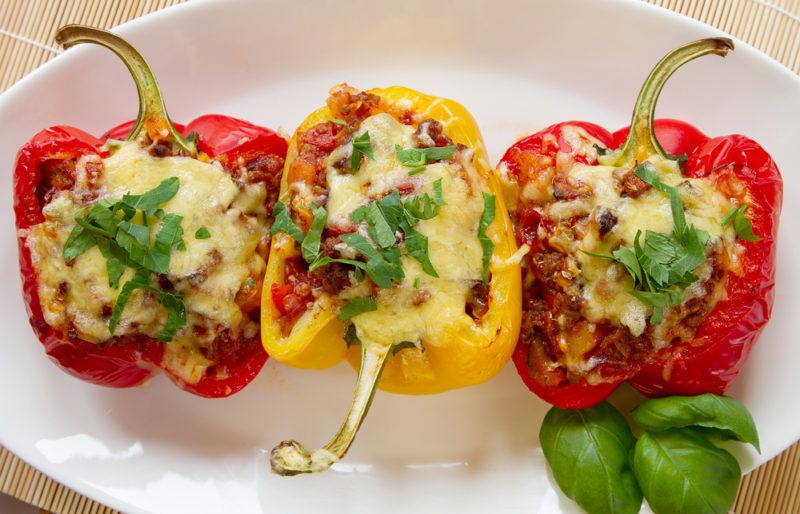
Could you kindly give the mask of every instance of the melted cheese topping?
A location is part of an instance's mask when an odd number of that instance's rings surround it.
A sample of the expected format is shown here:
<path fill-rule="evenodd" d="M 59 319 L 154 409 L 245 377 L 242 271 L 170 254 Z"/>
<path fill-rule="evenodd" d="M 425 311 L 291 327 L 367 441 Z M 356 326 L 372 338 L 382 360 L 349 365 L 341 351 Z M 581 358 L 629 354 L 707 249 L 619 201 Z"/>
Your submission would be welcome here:
<path fill-rule="evenodd" d="M 211 363 L 197 351 L 198 346 L 209 345 L 221 330 L 228 330 L 233 338 L 244 332 L 252 335 L 255 325 L 245 316 L 234 300 L 249 278 L 262 274 L 266 263 L 255 249 L 265 234 L 264 203 L 267 193 L 263 183 L 239 187 L 220 166 L 185 157 L 154 158 L 134 143 L 124 143 L 114 154 L 103 161 L 103 172 L 95 186 L 97 198 L 117 199 L 126 193 L 141 194 L 154 188 L 165 179 L 176 176 L 181 182 L 177 194 L 162 206 L 163 211 L 181 215 L 186 251 L 173 250 L 167 277 L 184 298 L 188 322 L 167 346 L 163 363 L 189 383 L 195 383 Z M 102 343 L 112 337 L 108 329 L 108 317 L 120 291 L 109 287 L 105 260 L 96 246 L 68 264 L 62 258 L 63 246 L 75 225 L 74 217 L 85 206 L 80 199 L 91 193 L 78 188 L 61 192 L 42 210 L 46 221 L 31 228 L 26 240 L 39 281 L 39 294 L 45 319 L 48 324 L 59 329 L 73 327 L 78 337 L 94 343 Z M 166 319 L 166 312 L 150 293 L 138 290 L 131 295 L 113 335 L 139 334 L 157 338 Z M 204 226 L 211 234 L 210 239 L 195 239 L 195 231 Z M 133 270 L 128 267 L 121 280 L 121 285 L 133 276 Z M 83 159 L 77 166 L 77 177 L 85 175 Z"/>
<path fill-rule="evenodd" d="M 462 157 L 459 163 L 441 162 L 427 165 L 425 172 L 412 176 L 408 175 L 409 169 L 397 160 L 395 146 L 412 147 L 413 128 L 400 123 L 387 114 L 379 114 L 364 120 L 357 134 L 369 131 L 375 159 L 365 159 L 356 174 L 340 173 L 334 166 L 328 165 L 327 176 L 330 191 L 328 201 L 329 225 L 353 225 L 348 216 L 354 209 L 401 186 L 413 185 L 415 195 L 426 193 L 433 197 L 433 182 L 442 178 L 442 194 L 446 203 L 432 219 L 418 222 L 414 227 L 429 239 L 429 257 L 439 276 L 435 278 L 425 273 L 417 261 L 409 256 L 402 256 L 405 279 L 391 289 L 377 289 L 378 310 L 357 315 L 352 320 L 361 341 L 387 345 L 407 341 L 419 345 L 422 341 L 434 345 L 445 342 L 447 326 L 453 321 L 465 318 L 471 322 L 464 309 L 469 291 L 481 277 L 482 250 L 477 237 L 479 220 L 483 211 L 482 192 L 486 189 L 471 160 L 473 152 L 459 152 Z M 342 300 L 370 294 L 366 284 L 359 284 L 341 293 Z M 329 164 L 348 156 L 352 146 L 348 144 L 334 150 L 329 157 Z M 427 300 L 415 306 L 415 299 L 421 291 L 429 294 Z M 419 279 L 419 290 L 413 287 Z"/>
<path fill-rule="evenodd" d="M 583 300 L 582 314 L 590 322 L 609 320 L 612 324 L 627 327 L 633 336 L 639 336 L 645 332 L 651 309 L 639 300 L 627 293 L 633 289 L 633 280 L 622 266 L 583 253 L 588 252 L 608 255 L 620 245 L 632 246 L 637 232 L 642 231 L 642 239 L 647 230 L 670 234 L 674 228 L 669 196 L 651 188 L 636 198 L 622 195 L 615 173 L 621 171 L 611 166 L 597 166 L 575 163 L 561 171 L 573 180 L 589 186 L 592 193 L 573 200 L 555 201 L 552 183 L 533 191 L 523 191 L 530 200 L 548 199 L 542 209 L 543 215 L 557 223 L 571 218 L 594 217 L 605 210 L 613 213 L 618 222 L 601 239 L 594 223 L 590 224 L 581 239 L 573 235 L 551 235 L 550 243 L 569 254 L 575 268 L 574 275 L 582 285 L 581 292 Z M 732 256 L 735 244 L 735 232 L 731 226 L 722 227 L 720 223 L 731 207 L 731 202 L 706 179 L 684 178 L 676 162 L 654 158 L 649 161 L 656 167 L 662 183 L 678 188 L 683 203 L 688 224 L 705 231 L 711 236 L 706 248 L 707 256 L 713 249 Z M 703 285 L 711 276 L 712 266 L 707 260 L 694 271 L 700 279 L 685 291 L 683 303 L 706 294 Z M 666 321 L 653 331 L 656 347 L 669 343 L 659 340 L 659 336 L 668 337 L 670 322 L 680 321 L 669 317 L 669 309 Z M 724 288 L 717 287 L 711 301 L 715 303 L 724 292 Z"/>

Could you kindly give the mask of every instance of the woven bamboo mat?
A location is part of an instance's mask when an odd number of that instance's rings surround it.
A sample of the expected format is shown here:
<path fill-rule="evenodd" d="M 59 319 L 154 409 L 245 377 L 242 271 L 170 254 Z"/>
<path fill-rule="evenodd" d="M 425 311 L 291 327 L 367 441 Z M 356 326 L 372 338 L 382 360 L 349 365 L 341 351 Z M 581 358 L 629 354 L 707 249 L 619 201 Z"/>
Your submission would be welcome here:
<path fill-rule="evenodd" d="M 57 51 L 52 37 L 56 28 L 67 23 L 81 23 L 108 28 L 153 11 L 179 3 L 185 0 L 0 0 L 0 92 L 55 55 Z M 655 4 L 673 10 L 715 26 L 751 44 L 774 58 L 796 73 L 800 73 L 800 0 L 645 0 Z M 736 514 L 800 514 L 800 442 L 777 457 L 744 477 L 735 508 Z M 116 511 L 88 499 L 52 480 L 23 462 L 0 446 L 0 493 L 9 494 L 49 512 L 57 514 L 110 514 Z"/>

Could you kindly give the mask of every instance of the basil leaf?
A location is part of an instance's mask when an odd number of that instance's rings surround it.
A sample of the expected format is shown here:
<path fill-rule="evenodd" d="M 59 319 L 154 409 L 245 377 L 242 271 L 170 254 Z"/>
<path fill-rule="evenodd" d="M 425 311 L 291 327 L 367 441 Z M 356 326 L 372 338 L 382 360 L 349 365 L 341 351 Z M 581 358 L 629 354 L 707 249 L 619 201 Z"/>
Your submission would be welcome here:
<path fill-rule="evenodd" d="M 279 201 L 275 203 L 273 210 L 273 217 L 274 221 L 270 230 L 270 235 L 273 236 L 279 232 L 283 232 L 289 235 L 299 243 L 302 243 L 304 238 L 304 234 L 291 219 L 287 211 L 286 205 Z"/>
<path fill-rule="evenodd" d="M 433 182 L 434 194 L 434 201 L 436 205 L 441 206 L 446 205 L 446 202 L 443 197 L 442 192 L 442 177 Z"/>
<path fill-rule="evenodd" d="M 749 242 L 756 242 L 761 240 L 761 238 L 755 235 L 753 232 L 750 220 L 744 215 L 748 205 L 741 205 L 741 206 L 733 208 L 731 210 L 722 221 L 721 224 L 723 226 L 727 225 L 733 219 L 733 226 L 737 236 L 739 238 Z"/>
<path fill-rule="evenodd" d="M 328 120 L 332 123 L 343 126 L 347 126 L 347 122 L 341 119 L 330 119 L 332 120 Z"/>
<path fill-rule="evenodd" d="M 123 285 L 112 310 L 112 314 L 108 323 L 109 332 L 113 335 L 125 306 L 133 292 L 137 289 L 149 289 L 150 285 L 150 272 L 143 268 L 139 268 L 134 276 Z"/>
<path fill-rule="evenodd" d="M 494 219 L 495 215 L 495 196 L 485 192 L 483 193 L 484 205 L 484 209 L 479 222 L 478 237 L 480 243 L 483 251 L 482 266 L 482 279 L 485 284 L 488 280 L 490 260 L 494 249 L 494 244 L 488 236 L 487 231 Z"/>
<path fill-rule="evenodd" d="M 185 306 L 182 295 L 173 294 L 159 291 L 158 296 L 158 301 L 167 310 L 167 320 L 158 337 L 159 341 L 166 342 L 171 341 L 175 334 L 179 330 L 185 325 L 187 321 Z"/>
<path fill-rule="evenodd" d="M 656 432 L 673 428 L 698 427 L 713 429 L 713 433 L 725 439 L 733 439 L 750 444 L 760 451 L 758 434 L 752 417 L 744 405 L 732 398 L 708 393 L 692 397 L 675 396 L 648 400 L 633 410 L 631 415 L 636 423 L 647 431 Z"/>
<path fill-rule="evenodd" d="M 94 236 L 80 225 L 76 225 L 70 233 L 62 251 L 62 256 L 65 261 L 70 261 L 75 259 L 96 245 L 96 240 Z"/>
<path fill-rule="evenodd" d="M 419 174 L 425 171 L 427 166 L 421 165 L 413 168 L 408 171 L 408 175 L 411 176 Z"/>
<path fill-rule="evenodd" d="M 377 303 L 375 299 L 371 297 L 357 297 L 352 299 L 345 304 L 341 306 L 337 318 L 342 321 L 348 320 L 360 314 L 377 310 Z"/>
<path fill-rule="evenodd" d="M 634 477 L 629 457 L 635 445 L 635 440 L 624 417 L 610 404 L 603 402 L 591 408 L 579 410 L 564 410 L 554 407 L 546 415 L 542 424 L 539 436 L 543 452 L 553 472 L 553 476 L 564 494 L 575 501 L 588 512 L 595 514 L 633 514 L 639 512 L 642 501 L 642 495 Z"/>
<path fill-rule="evenodd" d="M 366 131 L 362 134 L 354 138 L 352 143 L 351 168 L 353 173 L 357 172 L 360 167 L 361 157 L 363 155 L 370 159 L 374 160 L 374 154 L 371 145 L 370 133 Z"/>
<path fill-rule="evenodd" d="M 196 231 L 195 236 L 196 239 L 208 239 L 212 236 L 211 235 L 209 231 L 206 227 L 201 227 Z"/>
<path fill-rule="evenodd" d="M 636 443 L 633 462 L 635 475 L 650 506 L 660 514 L 701 514 L 708 513 L 723 514 L 729 512 L 735 501 L 741 475 L 741 470 L 737 461 L 730 453 L 715 446 L 702 436 L 689 429 L 671 429 L 662 432 L 644 433 Z"/>
<path fill-rule="evenodd" d="M 122 197 L 121 203 L 126 205 L 135 210 L 141 210 L 148 216 L 153 215 L 156 210 L 163 204 L 175 196 L 179 188 L 179 181 L 178 177 L 171 177 L 166 179 L 153 189 L 141 195 L 133 195 L 127 194 Z"/>
<path fill-rule="evenodd" d="M 311 207 L 313 218 L 307 233 L 303 239 L 301 245 L 302 254 L 304 258 L 308 263 L 312 263 L 319 257 L 321 242 L 321 236 L 324 229 L 327 218 L 327 213 L 324 208 L 313 205 Z"/>

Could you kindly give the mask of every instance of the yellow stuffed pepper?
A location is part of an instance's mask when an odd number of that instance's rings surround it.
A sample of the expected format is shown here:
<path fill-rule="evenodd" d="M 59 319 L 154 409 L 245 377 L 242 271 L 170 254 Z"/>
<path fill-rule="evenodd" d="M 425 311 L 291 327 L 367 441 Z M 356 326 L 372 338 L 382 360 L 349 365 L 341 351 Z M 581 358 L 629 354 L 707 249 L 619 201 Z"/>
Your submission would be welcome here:
<path fill-rule="evenodd" d="M 313 113 L 300 125 L 290 143 L 272 230 L 273 236 L 262 298 L 262 337 L 265 349 L 274 359 L 295 367 L 322 369 L 347 358 L 359 372 L 352 407 L 337 436 L 321 450 L 309 452 L 295 441 L 284 441 L 271 452 L 272 471 L 284 475 L 322 471 L 345 455 L 367 411 L 377 386 L 395 393 L 430 394 L 484 382 L 496 374 L 510 358 L 518 336 L 520 317 L 520 255 L 498 183 L 490 168 L 480 132 L 470 114 L 460 104 L 398 87 L 361 92 L 342 84 L 332 90 L 325 107 Z"/>

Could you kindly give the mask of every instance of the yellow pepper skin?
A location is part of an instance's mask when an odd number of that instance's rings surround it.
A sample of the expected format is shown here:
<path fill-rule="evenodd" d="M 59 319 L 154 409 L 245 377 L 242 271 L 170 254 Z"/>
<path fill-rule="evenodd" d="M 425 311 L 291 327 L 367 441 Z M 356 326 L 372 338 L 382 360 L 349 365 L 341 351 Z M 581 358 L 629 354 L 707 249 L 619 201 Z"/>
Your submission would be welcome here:
<path fill-rule="evenodd" d="M 273 303 L 272 287 L 285 284 L 285 260 L 300 255 L 300 245 L 286 233 L 278 232 L 273 237 L 262 293 L 261 328 L 264 347 L 272 358 L 295 367 L 317 369 L 330 367 L 345 358 L 360 372 L 353 407 L 337 437 L 326 447 L 311 454 L 295 441 L 285 441 L 273 450 L 271 461 L 273 472 L 284 475 L 321 471 L 345 454 L 375 392 L 362 387 L 363 375 L 380 376 L 378 387 L 389 392 L 407 394 L 430 394 L 481 383 L 495 376 L 510 359 L 519 334 L 521 313 L 521 274 L 515 237 L 499 181 L 490 166 L 484 144 L 476 123 L 467 110 L 456 102 L 423 94 L 403 86 L 366 91 L 380 98 L 380 109 L 388 112 L 409 111 L 440 122 L 447 137 L 474 150 L 473 164 L 485 183 L 485 191 L 495 196 L 495 216 L 486 233 L 495 246 L 489 268 L 489 309 L 478 322 L 467 315 L 443 320 L 438 327 L 429 327 L 421 342 L 423 348 L 394 348 L 391 354 L 366 348 L 364 344 L 347 347 L 344 338 L 344 324 L 336 318 L 339 313 L 338 304 L 323 294 L 310 309 L 301 315 L 287 334 L 282 332 L 279 311 Z M 316 125 L 337 118 L 329 107 L 323 107 L 310 115 L 298 128 L 290 142 L 278 200 L 289 206 L 292 200 L 288 187 L 289 171 L 298 154 L 298 136 Z M 366 362 L 365 370 L 360 370 L 361 362 Z"/>
<path fill-rule="evenodd" d="M 480 325 L 459 320 L 457 325 L 450 325 L 435 344 L 425 344 L 425 359 L 420 358 L 418 350 L 405 350 L 390 358 L 384 369 L 379 385 L 382 390 L 406 394 L 430 394 L 484 382 L 494 376 L 508 361 L 516 343 L 520 326 L 521 292 L 519 265 L 504 262 L 512 257 L 517 248 L 512 227 L 498 182 L 491 169 L 479 128 L 468 111 L 456 102 L 423 94 L 408 88 L 398 86 L 367 91 L 378 96 L 389 105 L 411 105 L 410 110 L 441 122 L 448 137 L 475 150 L 475 166 L 487 180 L 489 191 L 496 196 L 496 216 L 487 233 L 496 246 L 491 266 L 490 309 Z M 284 283 L 284 262 L 287 257 L 299 254 L 299 245 L 284 233 L 277 233 L 273 239 L 262 294 L 262 338 L 264 347 L 271 357 L 293 367 L 319 369 L 330 367 L 346 357 L 356 370 L 360 364 L 360 349 L 355 346 L 348 349 L 343 337 L 344 333 L 343 323 L 336 319 L 338 309 L 333 305 L 314 316 L 307 313 L 300 318 L 288 335 L 283 336 L 277 319 L 279 314 L 272 302 L 271 285 Z M 299 127 L 290 142 L 280 192 L 280 201 L 289 204 L 287 172 L 297 154 L 297 133 L 305 131 L 317 124 L 334 118 L 329 108 L 324 107 L 309 115 Z"/>

